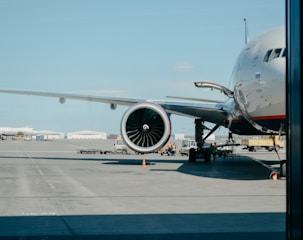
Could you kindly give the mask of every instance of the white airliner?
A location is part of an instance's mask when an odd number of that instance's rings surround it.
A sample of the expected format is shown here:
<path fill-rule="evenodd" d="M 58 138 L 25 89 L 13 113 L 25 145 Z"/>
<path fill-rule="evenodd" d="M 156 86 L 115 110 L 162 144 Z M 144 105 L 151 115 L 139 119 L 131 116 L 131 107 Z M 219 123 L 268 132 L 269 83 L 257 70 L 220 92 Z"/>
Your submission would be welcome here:
<path fill-rule="evenodd" d="M 112 110 L 118 105 L 130 106 L 121 119 L 121 133 L 127 145 L 136 152 L 143 153 L 153 152 L 164 146 L 170 137 L 171 131 L 170 114 L 176 114 L 196 119 L 196 139 L 201 150 L 205 139 L 199 139 L 204 128 L 203 122 L 210 122 L 216 124 L 206 137 L 210 135 L 220 126 L 224 126 L 234 133 L 241 135 L 281 135 L 285 134 L 285 124 L 286 120 L 285 113 L 286 55 L 285 27 L 277 27 L 266 32 L 246 44 L 239 56 L 234 67 L 229 88 L 208 82 L 195 82 L 195 87 L 217 89 L 227 96 L 226 102 L 217 102 L 212 100 L 182 97 L 175 97 L 178 101 L 136 99 L 113 97 L 89 96 L 72 94 L 0 89 L 0 93 L 42 96 L 59 98 L 60 103 L 64 103 L 66 99 L 72 99 L 97 102 L 109 103 Z M 189 159 L 195 159 L 197 154 L 193 152 Z"/>

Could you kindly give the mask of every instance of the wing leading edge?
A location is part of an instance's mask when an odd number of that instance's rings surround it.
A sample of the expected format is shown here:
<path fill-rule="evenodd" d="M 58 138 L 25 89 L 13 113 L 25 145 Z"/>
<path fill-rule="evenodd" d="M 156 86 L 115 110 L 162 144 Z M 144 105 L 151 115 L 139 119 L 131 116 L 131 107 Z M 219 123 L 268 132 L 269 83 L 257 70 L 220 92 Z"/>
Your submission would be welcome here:
<path fill-rule="evenodd" d="M 214 103 L 202 103 L 198 101 L 171 101 L 157 100 L 115 97 L 101 96 L 84 95 L 78 94 L 58 93 L 46 92 L 34 91 L 16 90 L 12 90 L 0 89 L 0 93 L 9 94 L 25 95 L 34 96 L 47 97 L 58 98 L 60 103 L 64 103 L 66 99 L 95 102 L 106 103 L 110 104 L 112 109 L 115 109 L 117 105 L 131 106 L 136 103 L 143 102 L 151 102 L 159 105 L 165 109 L 168 113 L 173 114 L 189 117 L 196 118 L 200 118 L 204 121 L 211 122 L 216 124 L 223 125 L 228 116 L 228 112 L 224 110 L 222 102 Z"/>

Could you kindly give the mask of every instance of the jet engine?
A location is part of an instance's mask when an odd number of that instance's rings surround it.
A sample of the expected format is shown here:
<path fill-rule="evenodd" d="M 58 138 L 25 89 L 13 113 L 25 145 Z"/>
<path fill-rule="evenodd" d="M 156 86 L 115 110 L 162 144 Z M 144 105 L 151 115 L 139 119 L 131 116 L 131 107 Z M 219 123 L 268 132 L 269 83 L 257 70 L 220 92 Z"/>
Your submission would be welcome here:
<path fill-rule="evenodd" d="M 127 145 L 133 150 L 140 153 L 149 153 L 157 151 L 165 145 L 169 139 L 171 134 L 171 124 L 170 119 L 166 111 L 160 106 L 153 103 L 147 102 L 143 102 L 132 105 L 124 114 L 121 123 L 121 133 L 124 140 Z"/>

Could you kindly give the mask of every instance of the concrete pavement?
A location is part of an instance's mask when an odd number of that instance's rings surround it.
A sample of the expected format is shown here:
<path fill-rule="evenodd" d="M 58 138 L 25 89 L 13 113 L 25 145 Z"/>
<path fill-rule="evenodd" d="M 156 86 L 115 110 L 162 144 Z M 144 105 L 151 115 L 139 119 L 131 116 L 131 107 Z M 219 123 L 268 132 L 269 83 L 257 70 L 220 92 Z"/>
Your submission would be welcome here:
<path fill-rule="evenodd" d="M 61 140 L 46 142 L 21 142 L 8 140 L 0 142 L 0 238 L 7 239 L 152 239 L 199 239 L 269 239 L 285 239 L 286 223 L 286 180 L 269 180 L 270 171 L 278 166 L 278 159 L 274 152 L 265 151 L 254 153 L 238 151 L 232 157 L 220 158 L 209 164 L 200 161 L 195 164 L 189 164 L 184 156 L 160 156 L 160 154 L 151 154 L 146 156 L 147 166 L 142 166 L 142 155 L 120 155 L 78 154 L 77 149 L 84 147 L 105 147 L 106 142 Z"/>

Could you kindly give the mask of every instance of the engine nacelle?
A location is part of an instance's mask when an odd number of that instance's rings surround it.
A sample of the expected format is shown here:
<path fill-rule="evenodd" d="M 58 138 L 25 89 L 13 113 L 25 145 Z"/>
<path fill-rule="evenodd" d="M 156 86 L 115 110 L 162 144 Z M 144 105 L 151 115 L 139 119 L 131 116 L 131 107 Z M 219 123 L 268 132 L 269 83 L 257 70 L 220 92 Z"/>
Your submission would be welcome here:
<path fill-rule="evenodd" d="M 121 134 L 126 144 L 133 150 L 140 153 L 149 153 L 154 152 L 162 148 L 166 144 L 170 137 L 171 133 L 171 124 L 170 119 L 166 111 L 160 106 L 153 103 L 145 102 L 135 104 L 128 109 L 123 116 L 121 123 Z"/>

